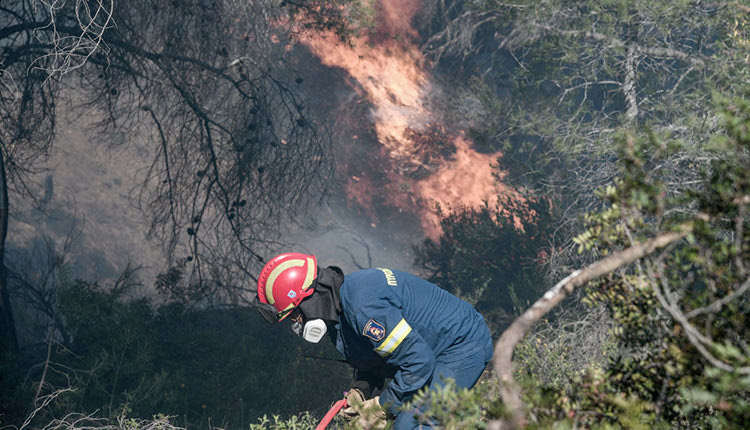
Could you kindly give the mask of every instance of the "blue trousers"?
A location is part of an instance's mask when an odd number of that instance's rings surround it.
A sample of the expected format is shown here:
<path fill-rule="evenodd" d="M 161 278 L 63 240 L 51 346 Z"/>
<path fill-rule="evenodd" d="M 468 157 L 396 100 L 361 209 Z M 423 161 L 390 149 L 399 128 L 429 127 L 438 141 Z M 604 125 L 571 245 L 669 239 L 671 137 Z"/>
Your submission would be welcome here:
<path fill-rule="evenodd" d="M 457 388 L 470 388 L 474 386 L 485 369 L 492 356 L 493 344 L 490 338 L 488 344 L 483 345 L 475 344 L 469 347 L 463 345 L 460 354 L 442 354 L 437 357 L 435 369 L 429 385 L 429 391 L 433 391 L 438 387 L 443 386 L 446 379 L 451 377 L 455 382 Z M 428 409 L 428 405 L 418 405 L 413 409 L 403 411 L 395 418 L 394 430 L 407 430 L 433 428 L 431 424 L 420 423 L 415 413 L 421 413 Z M 438 422 L 435 426 L 439 426 Z"/>

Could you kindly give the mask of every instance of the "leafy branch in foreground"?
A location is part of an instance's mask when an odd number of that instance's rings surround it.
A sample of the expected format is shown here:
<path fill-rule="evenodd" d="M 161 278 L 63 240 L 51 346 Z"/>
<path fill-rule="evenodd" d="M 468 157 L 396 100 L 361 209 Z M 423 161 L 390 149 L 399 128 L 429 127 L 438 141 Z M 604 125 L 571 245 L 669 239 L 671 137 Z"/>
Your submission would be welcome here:
<path fill-rule="evenodd" d="M 524 426 L 527 420 L 521 393 L 514 382 L 511 364 L 513 349 L 536 322 L 576 288 L 588 285 L 587 302 L 607 306 L 619 327 L 615 330 L 622 345 L 635 353 L 621 354 L 608 363 L 599 384 L 628 397 L 627 403 L 646 414 L 640 423 L 700 422 L 708 415 L 720 425 L 739 424 L 749 416 L 750 360 L 748 313 L 750 307 L 747 292 L 750 288 L 750 234 L 747 229 L 750 194 L 750 103 L 746 98 L 719 99 L 725 133 L 713 137 L 711 149 L 718 159 L 699 172 L 702 179 L 700 186 L 681 193 L 673 193 L 662 179 L 653 173 L 652 164 L 679 147 L 678 143 L 650 135 L 643 137 L 624 135 L 621 139 L 620 175 L 617 183 L 599 194 L 607 203 L 606 208 L 589 216 L 589 230 L 577 238 L 582 250 L 596 249 L 598 255 L 608 255 L 585 269 L 575 271 L 550 290 L 505 331 L 496 345 L 495 369 L 501 384 L 501 394 L 511 416 L 509 423 L 515 427 Z M 591 424 L 608 422 L 625 426 L 627 419 L 604 411 L 624 398 L 608 397 L 588 406 L 594 410 L 580 410 L 574 403 L 564 416 Z M 727 378 L 736 380 L 734 385 L 727 384 Z"/>

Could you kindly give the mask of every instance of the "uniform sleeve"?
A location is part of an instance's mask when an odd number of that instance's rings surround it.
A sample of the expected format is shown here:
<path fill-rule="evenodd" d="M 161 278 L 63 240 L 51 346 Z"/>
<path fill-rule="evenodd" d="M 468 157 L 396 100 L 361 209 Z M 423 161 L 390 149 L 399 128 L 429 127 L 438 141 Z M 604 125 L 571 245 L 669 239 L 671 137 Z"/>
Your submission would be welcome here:
<path fill-rule="evenodd" d="M 354 383 L 352 387 L 360 390 L 364 394 L 365 398 L 370 398 L 375 389 L 376 389 L 382 392 L 384 385 L 385 378 L 378 372 L 371 370 L 364 370 L 354 369 Z"/>
<path fill-rule="evenodd" d="M 404 318 L 399 308 L 385 299 L 377 299 L 363 306 L 357 314 L 357 320 L 355 325 L 360 335 L 371 343 L 375 352 L 385 359 L 387 363 L 398 368 L 394 377 L 388 384 L 380 396 L 380 402 L 392 415 L 398 415 L 400 406 L 411 398 L 414 393 L 426 385 L 432 376 L 435 365 L 435 357 L 433 352 L 417 331 L 414 330 Z"/>

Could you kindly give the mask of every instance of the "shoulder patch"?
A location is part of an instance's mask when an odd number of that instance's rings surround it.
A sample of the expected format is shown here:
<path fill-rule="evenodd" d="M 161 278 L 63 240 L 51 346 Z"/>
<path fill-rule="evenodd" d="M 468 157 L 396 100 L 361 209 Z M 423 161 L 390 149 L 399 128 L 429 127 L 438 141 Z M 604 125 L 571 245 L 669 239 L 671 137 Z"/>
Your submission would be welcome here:
<path fill-rule="evenodd" d="M 373 319 L 370 319 L 364 327 L 363 331 L 363 335 L 371 339 L 376 342 L 382 340 L 385 336 L 385 329 L 383 324 L 381 324 Z"/>

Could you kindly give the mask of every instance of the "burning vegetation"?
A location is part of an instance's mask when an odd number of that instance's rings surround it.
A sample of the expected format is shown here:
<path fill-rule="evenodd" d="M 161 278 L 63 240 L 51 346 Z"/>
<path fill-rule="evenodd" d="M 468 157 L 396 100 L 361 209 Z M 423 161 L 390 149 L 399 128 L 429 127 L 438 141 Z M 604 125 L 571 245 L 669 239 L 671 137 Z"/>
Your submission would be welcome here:
<path fill-rule="evenodd" d="M 461 131 L 449 130 L 441 120 L 441 114 L 430 109 L 430 101 L 439 91 L 431 78 L 429 63 L 419 50 L 416 43 L 418 35 L 410 23 L 417 5 L 405 5 L 400 2 L 383 0 L 376 4 L 378 26 L 369 34 L 343 42 L 331 32 L 309 32 L 299 40 L 327 67 L 344 70 L 349 85 L 369 108 L 359 117 L 348 114 L 349 121 L 342 126 L 351 130 L 340 142 L 347 198 L 376 223 L 375 204 L 399 211 L 416 214 L 425 233 L 433 238 L 439 235 L 437 207 L 444 211 L 462 207 L 477 207 L 486 201 L 492 204 L 498 203 L 498 195 L 513 192 L 500 183 L 496 166 L 500 153 L 482 154 L 474 150 L 472 143 Z M 368 123 L 369 136 L 362 136 L 362 116 Z M 373 143 L 366 142 L 372 137 Z"/>

